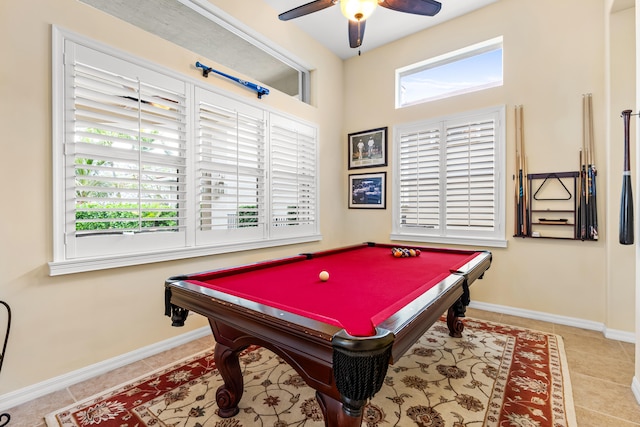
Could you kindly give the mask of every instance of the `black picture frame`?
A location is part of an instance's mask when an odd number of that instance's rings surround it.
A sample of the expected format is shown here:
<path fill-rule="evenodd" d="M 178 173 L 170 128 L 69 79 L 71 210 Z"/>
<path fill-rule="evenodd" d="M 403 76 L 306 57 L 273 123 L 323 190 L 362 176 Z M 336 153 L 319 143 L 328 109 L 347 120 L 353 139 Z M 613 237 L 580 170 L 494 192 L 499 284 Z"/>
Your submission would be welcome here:
<path fill-rule="evenodd" d="M 382 127 L 374 129 L 358 132 L 348 134 L 348 170 L 354 169 L 387 166 L 387 127 Z"/>
<path fill-rule="evenodd" d="M 349 209 L 386 209 L 386 172 L 379 172 L 375 173 L 349 174 Z"/>

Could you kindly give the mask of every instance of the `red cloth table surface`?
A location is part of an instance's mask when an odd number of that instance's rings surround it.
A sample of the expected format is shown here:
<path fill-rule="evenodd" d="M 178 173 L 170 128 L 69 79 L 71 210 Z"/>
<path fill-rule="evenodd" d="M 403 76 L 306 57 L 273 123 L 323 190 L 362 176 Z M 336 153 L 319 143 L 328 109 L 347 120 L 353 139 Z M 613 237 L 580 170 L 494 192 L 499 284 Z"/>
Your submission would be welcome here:
<path fill-rule="evenodd" d="M 319 254 L 310 259 L 301 256 L 282 262 L 269 262 L 248 271 L 241 269 L 190 275 L 186 281 L 198 285 L 343 328 L 352 336 L 369 336 L 375 334 L 375 327 L 410 302 L 450 275 L 452 270 L 458 269 L 473 259 L 479 253 L 466 251 L 455 251 L 423 250 L 419 257 L 395 258 L 387 246 L 363 246 L 325 255 Z M 319 278 L 320 271 L 327 271 L 331 277 L 323 283 Z"/>

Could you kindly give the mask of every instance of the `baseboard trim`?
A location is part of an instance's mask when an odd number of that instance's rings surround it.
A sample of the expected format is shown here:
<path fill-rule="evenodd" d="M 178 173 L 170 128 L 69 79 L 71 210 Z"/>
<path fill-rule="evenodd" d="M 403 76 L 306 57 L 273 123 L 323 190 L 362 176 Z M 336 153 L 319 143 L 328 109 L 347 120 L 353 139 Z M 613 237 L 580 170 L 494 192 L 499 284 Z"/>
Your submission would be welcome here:
<path fill-rule="evenodd" d="M 634 333 L 607 328 L 603 323 L 565 316 L 505 306 L 481 302 L 472 301 L 470 307 L 493 312 L 521 317 L 536 320 L 544 321 L 574 327 L 602 332 L 606 338 L 635 344 L 636 338 Z"/>
<path fill-rule="evenodd" d="M 210 335 L 210 328 L 206 326 L 178 336 L 80 369 L 0 396 L 0 412 L 27 402 L 110 371 L 206 336 Z M 564 316 L 481 302 L 472 301 L 470 305 L 473 308 L 532 319 L 544 321 L 601 332 L 608 338 L 626 342 L 635 343 L 635 334 L 629 332 L 607 329 L 602 323 Z M 640 403 L 640 380 L 635 376 L 632 383 L 632 389 L 637 401 Z"/>
<path fill-rule="evenodd" d="M 635 333 L 607 328 L 605 328 L 604 334 L 606 338 L 636 344 L 636 337 Z"/>
<path fill-rule="evenodd" d="M 632 381 L 631 388 L 637 402 L 640 404 L 640 379 L 636 376 L 635 375 Z"/>
<path fill-rule="evenodd" d="M 209 327 L 205 326 L 178 336 L 136 350 L 68 373 L 0 396 L 0 413 L 19 405 L 94 377 L 138 361 L 170 349 L 209 335 L 211 332 Z"/>

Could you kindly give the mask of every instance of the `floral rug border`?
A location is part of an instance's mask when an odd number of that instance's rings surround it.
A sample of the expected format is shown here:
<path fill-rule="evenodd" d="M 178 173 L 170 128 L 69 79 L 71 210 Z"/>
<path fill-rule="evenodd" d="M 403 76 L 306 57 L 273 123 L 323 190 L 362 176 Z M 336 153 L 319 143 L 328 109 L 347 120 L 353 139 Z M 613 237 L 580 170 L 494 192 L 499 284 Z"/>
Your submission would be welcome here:
<path fill-rule="evenodd" d="M 363 426 L 401 426 L 412 420 L 412 425 L 462 427 L 470 424 L 491 427 L 513 426 L 528 427 L 573 427 L 577 425 L 567 362 L 561 337 L 554 334 L 482 320 L 466 318 L 465 338 L 449 341 L 451 348 L 439 348 L 443 340 L 449 340 L 446 327 L 439 321 L 395 365 L 391 365 L 383 390 L 368 404 Z M 211 349 L 183 359 L 47 415 L 46 419 L 48 427 L 105 426 L 140 426 L 138 419 L 150 426 L 176 425 L 162 418 L 174 413 L 180 419 L 207 415 L 203 422 L 193 421 L 179 425 L 200 426 L 243 426 L 237 419 L 222 420 L 212 414 L 216 412 L 214 383 L 219 380 Z M 318 405 L 309 390 L 291 400 L 289 408 L 283 409 L 289 403 L 272 396 L 265 390 L 274 384 L 258 367 L 245 379 L 245 387 L 266 387 L 259 395 L 267 396 L 262 404 L 275 411 L 275 404 L 289 418 L 297 404 L 302 415 L 291 424 L 278 418 L 274 424 L 264 424 L 271 414 L 261 413 L 255 396 L 249 406 L 241 409 L 247 416 L 253 414 L 258 424 L 308 426 L 323 425 Z M 464 358 L 473 353 L 471 339 L 479 339 L 496 352 L 482 370 L 484 378 L 470 371 L 469 378 L 453 363 L 425 363 L 421 357 L 440 353 L 455 360 Z M 247 368 L 259 360 L 264 349 L 252 347 L 243 352 L 242 362 Z M 396 390 L 401 382 L 410 389 L 424 394 L 420 404 L 404 402 L 409 393 Z M 296 373 L 281 383 L 291 388 L 308 388 Z M 426 381 L 420 378 L 420 372 L 436 367 L 443 378 Z M 432 386 L 442 387 L 456 394 L 452 398 L 434 393 Z M 275 370 L 278 364 L 288 367 L 279 357 L 272 355 L 264 359 L 276 365 L 268 370 Z M 486 407 L 465 388 L 486 395 Z M 484 420 L 471 421 L 468 414 L 484 411 Z M 187 395 L 197 387 L 201 390 L 196 399 L 188 400 Z M 445 416 L 433 409 L 440 406 L 453 424 L 444 421 Z M 413 364 L 404 366 L 402 362 L 405 358 Z M 458 410 L 451 411 L 451 401 Z M 207 423 L 214 417 L 214 424 Z"/>

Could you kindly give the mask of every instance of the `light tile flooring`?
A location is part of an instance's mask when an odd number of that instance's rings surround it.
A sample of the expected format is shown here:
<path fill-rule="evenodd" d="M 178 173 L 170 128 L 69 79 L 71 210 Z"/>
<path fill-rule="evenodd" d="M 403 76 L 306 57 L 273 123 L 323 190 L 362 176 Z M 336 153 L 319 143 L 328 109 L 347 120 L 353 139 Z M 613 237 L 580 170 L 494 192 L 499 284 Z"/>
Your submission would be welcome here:
<path fill-rule="evenodd" d="M 586 330 L 550 323 L 473 309 L 469 309 L 467 315 L 474 317 L 558 334 L 563 337 L 570 370 L 578 427 L 629 427 L 633 426 L 640 427 L 640 406 L 636 401 L 631 390 L 631 382 L 634 375 L 634 345 L 604 338 L 600 332 Z M 188 356 L 213 345 L 213 338 L 207 337 L 118 369 L 106 374 L 8 410 L 12 418 L 7 427 L 45 427 L 44 415 L 104 390 Z"/>

